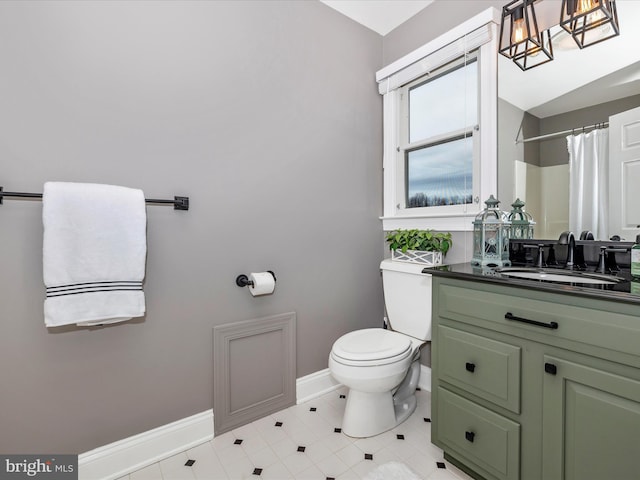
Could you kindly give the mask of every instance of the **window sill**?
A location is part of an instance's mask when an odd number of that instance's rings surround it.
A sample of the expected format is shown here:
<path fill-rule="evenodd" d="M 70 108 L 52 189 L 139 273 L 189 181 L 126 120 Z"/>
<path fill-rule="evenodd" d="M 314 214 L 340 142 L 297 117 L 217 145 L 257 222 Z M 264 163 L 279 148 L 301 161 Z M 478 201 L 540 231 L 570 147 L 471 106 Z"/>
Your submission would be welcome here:
<path fill-rule="evenodd" d="M 387 216 L 379 217 L 382 222 L 384 231 L 391 231 L 401 229 L 417 229 L 441 231 L 473 231 L 473 223 L 478 211 L 453 215 L 449 214 L 440 216 L 409 215 Z"/>

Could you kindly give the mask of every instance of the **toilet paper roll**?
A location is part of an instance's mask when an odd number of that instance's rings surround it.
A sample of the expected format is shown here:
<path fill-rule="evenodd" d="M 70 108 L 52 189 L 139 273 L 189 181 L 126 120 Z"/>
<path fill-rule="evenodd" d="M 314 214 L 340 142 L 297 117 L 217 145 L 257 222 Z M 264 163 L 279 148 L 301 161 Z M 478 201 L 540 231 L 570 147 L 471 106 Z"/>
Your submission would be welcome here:
<path fill-rule="evenodd" d="M 275 279 L 273 275 L 269 272 L 260 272 L 256 273 L 250 273 L 249 279 L 254 284 L 249 286 L 249 290 L 252 295 L 255 296 L 265 295 L 273 293 L 275 286 Z"/>

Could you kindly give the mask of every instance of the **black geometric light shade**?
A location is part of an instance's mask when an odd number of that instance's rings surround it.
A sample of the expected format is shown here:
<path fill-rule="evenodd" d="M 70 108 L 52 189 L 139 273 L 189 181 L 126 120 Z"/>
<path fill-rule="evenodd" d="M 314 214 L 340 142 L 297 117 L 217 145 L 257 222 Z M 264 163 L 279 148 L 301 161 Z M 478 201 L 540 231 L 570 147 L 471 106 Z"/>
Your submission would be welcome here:
<path fill-rule="evenodd" d="M 503 7 L 500 34 L 499 53 L 513 60 L 523 71 L 553 60 L 553 49 L 549 29 L 541 32 L 539 29 L 534 6 L 535 0 L 514 0 Z"/>
<path fill-rule="evenodd" d="M 560 26 L 570 34 L 581 49 L 596 44 L 613 37 L 617 36 L 620 32 L 615 0 L 563 0 L 561 11 Z"/>

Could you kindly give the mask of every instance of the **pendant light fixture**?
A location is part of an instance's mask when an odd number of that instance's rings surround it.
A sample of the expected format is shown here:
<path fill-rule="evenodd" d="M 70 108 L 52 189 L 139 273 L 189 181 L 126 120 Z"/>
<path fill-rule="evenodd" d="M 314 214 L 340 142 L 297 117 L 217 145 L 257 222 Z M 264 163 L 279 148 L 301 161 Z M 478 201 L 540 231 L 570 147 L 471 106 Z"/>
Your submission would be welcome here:
<path fill-rule="evenodd" d="M 615 0 L 563 0 L 561 11 L 560 26 L 570 34 L 581 49 L 619 35 L 619 25 L 616 7 Z"/>
<path fill-rule="evenodd" d="M 523 71 L 553 60 L 553 52 L 549 30 L 539 31 L 534 5 L 535 0 L 514 0 L 503 7 L 500 34 L 499 52 L 506 57 L 512 59 Z"/>

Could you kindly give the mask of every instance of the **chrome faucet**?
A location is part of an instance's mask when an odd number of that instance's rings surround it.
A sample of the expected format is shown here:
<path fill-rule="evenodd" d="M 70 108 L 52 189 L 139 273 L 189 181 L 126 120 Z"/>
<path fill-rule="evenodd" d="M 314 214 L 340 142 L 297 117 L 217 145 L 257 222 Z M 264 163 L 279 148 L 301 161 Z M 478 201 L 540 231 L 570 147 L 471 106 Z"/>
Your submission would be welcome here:
<path fill-rule="evenodd" d="M 574 269 L 574 258 L 575 242 L 575 238 L 574 234 L 570 231 L 565 231 L 559 236 L 558 244 L 563 245 L 568 245 L 567 254 L 567 258 L 565 268 L 570 269 Z"/>

